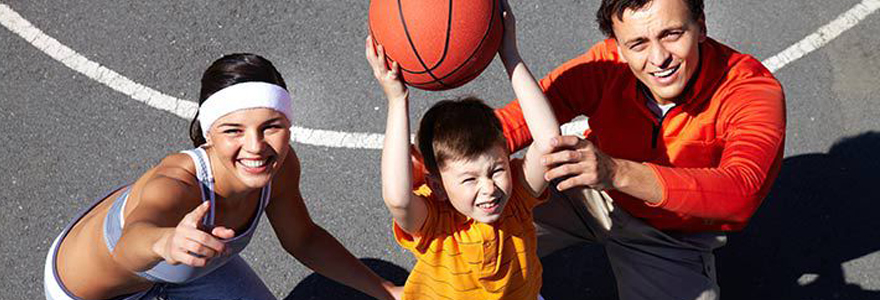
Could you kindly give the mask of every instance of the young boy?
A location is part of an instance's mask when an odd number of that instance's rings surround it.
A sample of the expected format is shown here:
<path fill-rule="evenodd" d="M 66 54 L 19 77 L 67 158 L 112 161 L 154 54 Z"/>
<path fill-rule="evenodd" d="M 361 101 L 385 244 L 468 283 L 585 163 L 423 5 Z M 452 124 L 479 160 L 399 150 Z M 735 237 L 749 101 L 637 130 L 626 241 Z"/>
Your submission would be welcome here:
<path fill-rule="evenodd" d="M 546 198 L 544 172 L 540 157 L 550 149 L 549 140 L 559 134 L 559 126 L 542 91 L 520 57 L 516 47 L 514 19 L 507 4 L 503 0 L 505 30 L 500 55 L 522 106 L 525 118 L 535 141 L 523 159 L 510 159 L 500 123 L 491 108 L 474 98 L 441 101 L 432 107 L 422 118 L 418 133 L 418 145 L 428 171 L 427 184 L 413 192 L 408 113 L 408 91 L 399 78 L 399 69 L 395 61 L 389 70 L 385 67 L 383 47 L 379 45 L 374 49 L 371 37 L 366 40 L 367 58 L 388 100 L 388 115 L 381 167 L 384 201 L 393 217 L 395 237 L 401 245 L 414 253 L 418 260 L 404 287 L 404 299 L 540 299 L 542 266 L 536 253 L 536 236 L 532 218 L 532 208 Z"/>

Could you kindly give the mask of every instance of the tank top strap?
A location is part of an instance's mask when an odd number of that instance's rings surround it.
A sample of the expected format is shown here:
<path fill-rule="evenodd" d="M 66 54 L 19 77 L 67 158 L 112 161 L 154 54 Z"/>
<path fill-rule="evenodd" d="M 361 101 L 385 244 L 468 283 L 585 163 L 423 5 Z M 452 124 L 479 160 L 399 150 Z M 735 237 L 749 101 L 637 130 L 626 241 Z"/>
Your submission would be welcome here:
<path fill-rule="evenodd" d="M 211 228 L 215 223 L 214 219 L 216 206 L 215 204 L 214 179 L 211 170 L 210 161 L 205 150 L 200 147 L 194 149 L 181 151 L 181 152 L 190 156 L 193 161 L 196 168 L 196 174 L 199 181 L 202 201 L 210 201 L 210 210 L 203 219 L 202 222 L 207 228 Z"/>
<path fill-rule="evenodd" d="M 261 198 L 260 198 L 262 210 L 265 211 L 266 207 L 268 206 L 271 195 L 271 180 L 261 191 Z"/>

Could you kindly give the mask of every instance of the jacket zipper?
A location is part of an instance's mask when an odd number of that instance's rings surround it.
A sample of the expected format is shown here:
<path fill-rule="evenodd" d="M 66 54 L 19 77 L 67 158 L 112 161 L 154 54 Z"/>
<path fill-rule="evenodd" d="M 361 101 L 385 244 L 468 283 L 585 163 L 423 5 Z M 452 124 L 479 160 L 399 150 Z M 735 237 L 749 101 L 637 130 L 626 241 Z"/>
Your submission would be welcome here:
<path fill-rule="evenodd" d="M 656 150 L 658 141 L 661 132 L 662 126 L 664 120 L 673 110 L 679 106 L 677 104 L 668 110 L 667 110 L 665 114 L 658 116 L 648 109 L 648 113 L 653 116 L 654 116 L 657 121 L 655 124 L 652 124 L 652 140 L 651 142 L 652 150 Z M 649 101 L 654 101 L 652 95 L 646 91 L 647 87 L 641 86 L 637 86 L 637 89 L 641 91 L 645 98 Z"/>
<path fill-rule="evenodd" d="M 652 140 L 651 145 L 652 145 L 652 149 L 656 149 L 657 147 L 657 143 L 660 133 L 660 131 L 662 127 L 662 123 L 663 119 L 659 119 L 657 124 L 653 124 L 652 136 Z"/>

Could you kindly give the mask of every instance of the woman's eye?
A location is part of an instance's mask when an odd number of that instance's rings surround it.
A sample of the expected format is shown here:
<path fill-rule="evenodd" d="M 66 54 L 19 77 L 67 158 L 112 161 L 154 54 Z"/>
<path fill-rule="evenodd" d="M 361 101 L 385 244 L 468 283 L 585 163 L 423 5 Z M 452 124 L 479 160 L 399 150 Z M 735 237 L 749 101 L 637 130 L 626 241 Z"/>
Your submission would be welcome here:
<path fill-rule="evenodd" d="M 237 129 L 228 129 L 221 131 L 225 134 L 237 134 L 241 132 L 241 130 Z"/>
<path fill-rule="evenodd" d="M 467 178 L 461 181 L 462 184 L 470 183 L 475 181 L 475 178 Z"/>

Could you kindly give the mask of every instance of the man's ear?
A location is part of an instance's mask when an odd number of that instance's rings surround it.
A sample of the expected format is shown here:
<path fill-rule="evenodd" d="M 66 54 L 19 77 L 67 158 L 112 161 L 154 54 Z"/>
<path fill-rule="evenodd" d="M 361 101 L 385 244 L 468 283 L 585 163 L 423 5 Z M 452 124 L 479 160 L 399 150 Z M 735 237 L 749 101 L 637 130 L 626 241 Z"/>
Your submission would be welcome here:
<path fill-rule="evenodd" d="M 697 21 L 700 31 L 699 41 L 700 43 L 704 42 L 707 38 L 707 29 L 705 21 L 705 17 L 703 16 L 704 17 L 700 17 Z"/>
<path fill-rule="evenodd" d="M 626 57 L 624 56 L 622 51 L 621 50 L 619 42 L 618 42 L 615 37 L 616 46 L 618 55 L 620 59 L 623 63 L 627 63 Z"/>
<path fill-rule="evenodd" d="M 448 200 L 447 196 L 443 187 L 442 180 L 438 175 L 432 174 L 428 174 L 426 177 L 426 181 L 431 191 L 434 196 L 434 198 L 440 201 L 446 201 Z"/>

